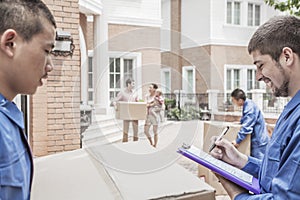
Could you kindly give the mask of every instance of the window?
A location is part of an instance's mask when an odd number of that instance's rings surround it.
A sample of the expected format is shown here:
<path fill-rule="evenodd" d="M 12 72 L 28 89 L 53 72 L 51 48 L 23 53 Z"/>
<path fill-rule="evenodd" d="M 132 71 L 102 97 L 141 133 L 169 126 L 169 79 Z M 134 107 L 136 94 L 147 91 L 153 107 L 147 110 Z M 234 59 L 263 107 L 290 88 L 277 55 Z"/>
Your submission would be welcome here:
<path fill-rule="evenodd" d="M 189 93 L 193 93 L 194 92 L 193 87 L 194 83 L 193 70 L 189 69 L 191 70 L 187 70 L 187 80 L 189 84 L 188 85 L 188 90 L 187 88 L 188 92 Z"/>
<path fill-rule="evenodd" d="M 240 19 L 241 13 L 241 3 L 236 1 L 227 1 L 227 24 L 229 24 L 240 25 L 241 23 Z"/>
<path fill-rule="evenodd" d="M 259 26 L 260 24 L 260 5 L 252 4 L 254 3 L 249 3 L 248 6 L 248 26 Z"/>
<path fill-rule="evenodd" d="M 239 88 L 243 89 L 246 93 L 249 92 L 254 89 L 265 89 L 265 83 L 256 81 L 256 67 L 251 65 L 225 65 L 226 72 L 224 73 L 226 74 L 225 79 L 225 83 L 226 93 L 231 93 L 234 89 Z"/>
<path fill-rule="evenodd" d="M 231 69 L 229 69 L 231 68 L 227 69 L 226 76 L 226 89 L 229 90 L 229 91 L 234 89 L 235 88 L 239 88 L 241 84 L 240 83 L 241 70 L 239 69 L 233 69 L 235 68 Z"/>
<path fill-rule="evenodd" d="M 88 58 L 88 100 L 89 104 L 93 104 L 94 99 L 93 95 L 94 96 L 93 80 L 93 58 L 94 57 L 90 56 Z"/>
<path fill-rule="evenodd" d="M 186 66 L 184 67 L 183 68 L 183 75 L 182 86 L 183 90 L 187 93 L 195 93 L 195 70 L 193 66 Z"/>
<path fill-rule="evenodd" d="M 233 82 L 234 88 L 236 88 L 240 87 L 240 70 L 238 69 L 234 69 L 233 72 L 233 78 L 234 76 Z"/>
<path fill-rule="evenodd" d="M 125 83 L 128 78 L 134 78 L 133 70 L 134 66 L 134 59 L 128 58 L 115 57 L 111 57 L 110 59 L 109 68 L 109 98 L 111 99 L 115 98 L 117 94 L 121 89 L 121 88 L 125 87 Z"/>
<path fill-rule="evenodd" d="M 166 68 L 163 68 L 161 74 L 161 81 L 163 93 L 170 93 L 171 91 L 171 78 L 170 69 Z"/>

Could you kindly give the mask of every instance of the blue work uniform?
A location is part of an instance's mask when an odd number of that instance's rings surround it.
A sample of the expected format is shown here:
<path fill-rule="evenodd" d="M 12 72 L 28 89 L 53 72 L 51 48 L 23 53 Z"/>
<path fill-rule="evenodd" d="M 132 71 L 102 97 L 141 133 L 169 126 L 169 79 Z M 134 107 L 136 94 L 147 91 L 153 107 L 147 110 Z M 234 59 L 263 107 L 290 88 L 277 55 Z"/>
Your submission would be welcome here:
<path fill-rule="evenodd" d="M 262 159 L 264 155 L 266 147 L 269 141 L 269 138 L 264 118 L 261 111 L 253 101 L 249 99 L 246 99 L 243 105 L 243 107 L 242 116 L 240 121 L 242 125 L 241 129 L 240 130 L 237 135 L 236 143 L 238 144 L 242 142 L 247 136 L 247 135 L 251 134 L 251 156 L 256 157 L 254 158 Z"/>
<path fill-rule="evenodd" d="M 263 161 L 250 157 L 246 165 L 243 170 L 259 178 L 261 194 L 257 195 L 252 195 L 244 193 L 237 196 L 234 200 L 266 200 L 270 199 L 287 200 L 293 200 L 300 199 L 300 125 L 300 90 L 297 93 L 286 106 L 279 118 L 274 129 L 271 139 L 267 147 Z"/>
<path fill-rule="evenodd" d="M 33 171 L 33 167 L 32 156 L 26 137 L 22 130 L 24 129 L 24 122 L 22 113 L 13 102 L 8 101 L 4 96 L 0 94 L 0 200 L 30 200 L 30 192 L 32 180 Z"/>

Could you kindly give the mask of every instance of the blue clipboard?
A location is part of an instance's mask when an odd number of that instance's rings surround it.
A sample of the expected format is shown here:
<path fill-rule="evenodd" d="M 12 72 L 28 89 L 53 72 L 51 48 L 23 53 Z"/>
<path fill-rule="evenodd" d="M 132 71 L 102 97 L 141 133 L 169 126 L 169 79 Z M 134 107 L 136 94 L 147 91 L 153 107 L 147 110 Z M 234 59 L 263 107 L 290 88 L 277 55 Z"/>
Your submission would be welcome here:
<path fill-rule="evenodd" d="M 235 167 L 213 157 L 202 150 L 193 146 L 191 146 L 183 145 L 182 147 L 178 148 L 177 152 L 190 159 L 206 167 L 216 173 L 244 188 L 254 193 L 255 194 L 260 194 L 260 188 L 258 179 L 247 173 Z"/>

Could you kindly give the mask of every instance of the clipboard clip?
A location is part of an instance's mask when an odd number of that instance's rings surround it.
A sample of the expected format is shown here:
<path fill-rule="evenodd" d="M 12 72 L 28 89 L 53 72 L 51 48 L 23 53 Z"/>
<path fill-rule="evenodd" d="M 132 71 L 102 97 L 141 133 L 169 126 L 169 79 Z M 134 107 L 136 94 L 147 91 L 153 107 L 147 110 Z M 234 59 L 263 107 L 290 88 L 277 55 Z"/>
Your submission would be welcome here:
<path fill-rule="evenodd" d="M 188 149 L 192 146 L 185 143 L 183 143 L 182 148 L 184 149 Z"/>

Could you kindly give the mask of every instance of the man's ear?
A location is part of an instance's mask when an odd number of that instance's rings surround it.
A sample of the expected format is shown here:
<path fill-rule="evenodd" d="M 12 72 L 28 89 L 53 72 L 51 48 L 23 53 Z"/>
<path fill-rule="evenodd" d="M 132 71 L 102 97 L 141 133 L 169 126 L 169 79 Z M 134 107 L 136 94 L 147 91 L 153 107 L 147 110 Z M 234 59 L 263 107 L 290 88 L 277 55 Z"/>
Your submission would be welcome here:
<path fill-rule="evenodd" d="M 5 54 L 10 57 L 12 57 L 14 55 L 15 47 L 16 43 L 15 43 L 17 35 L 16 31 L 12 29 L 7 29 L 9 30 L 4 31 L 2 35 L 0 37 L 0 50 Z"/>
<path fill-rule="evenodd" d="M 282 50 L 282 53 L 284 57 L 284 60 L 285 64 L 289 66 L 290 65 L 294 62 L 294 56 L 293 51 L 292 49 L 288 47 L 284 47 Z"/>
<path fill-rule="evenodd" d="M 244 100 L 243 99 L 239 99 L 237 100 L 239 105 L 242 106 L 244 104 Z"/>

